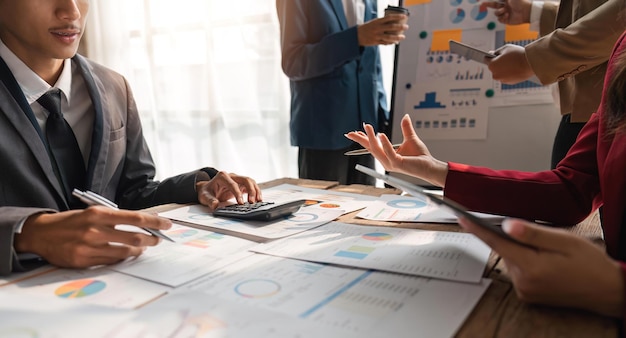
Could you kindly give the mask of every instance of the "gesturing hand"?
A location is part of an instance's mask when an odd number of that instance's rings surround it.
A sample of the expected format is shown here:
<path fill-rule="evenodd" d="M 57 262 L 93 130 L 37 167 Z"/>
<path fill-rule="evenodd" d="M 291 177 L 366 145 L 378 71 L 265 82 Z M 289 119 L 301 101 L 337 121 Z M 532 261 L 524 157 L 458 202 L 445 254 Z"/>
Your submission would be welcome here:
<path fill-rule="evenodd" d="M 393 171 L 408 174 L 428 181 L 438 186 L 444 186 L 447 173 L 447 163 L 442 162 L 432 157 L 427 147 L 417 135 L 413 127 L 409 115 L 406 115 L 402 118 L 401 125 L 403 136 L 403 142 L 397 150 L 394 149 L 392 144 L 385 134 L 376 134 L 372 126 L 368 124 L 364 124 L 364 131 L 356 131 L 348 133 L 344 136 L 358 143 L 369 151 L 383 166 L 388 171 Z"/>

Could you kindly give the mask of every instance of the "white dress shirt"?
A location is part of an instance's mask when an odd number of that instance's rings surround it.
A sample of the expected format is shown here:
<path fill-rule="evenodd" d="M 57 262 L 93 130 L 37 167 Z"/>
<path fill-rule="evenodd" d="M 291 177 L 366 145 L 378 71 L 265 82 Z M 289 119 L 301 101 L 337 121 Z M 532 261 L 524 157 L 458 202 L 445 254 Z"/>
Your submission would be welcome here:
<path fill-rule="evenodd" d="M 365 9 L 365 0 L 342 0 L 344 11 L 349 27 L 353 27 L 353 26 L 362 24 L 364 23 Z"/>
<path fill-rule="evenodd" d="M 540 28 L 540 20 L 541 14 L 543 9 L 544 1 L 533 1 L 531 6 L 530 17 L 530 24 L 529 29 L 532 31 L 536 31 L 538 32 Z"/>

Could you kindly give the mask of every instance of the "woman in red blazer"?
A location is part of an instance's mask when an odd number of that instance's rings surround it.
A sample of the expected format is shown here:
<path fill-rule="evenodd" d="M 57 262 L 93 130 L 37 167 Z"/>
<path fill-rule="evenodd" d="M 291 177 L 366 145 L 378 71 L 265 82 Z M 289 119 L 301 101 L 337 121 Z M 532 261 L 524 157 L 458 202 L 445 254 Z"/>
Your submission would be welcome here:
<path fill-rule="evenodd" d="M 397 152 L 384 134 L 377 135 L 371 126 L 364 125 L 365 132 L 351 132 L 345 136 L 359 143 L 373 154 L 387 170 L 412 175 L 444 188 L 445 196 L 475 211 L 505 215 L 528 220 L 548 222 L 558 225 L 573 225 L 583 220 L 599 207 L 603 206 L 602 224 L 607 250 L 603 251 L 589 241 L 561 229 L 544 227 L 517 219 L 508 219 L 502 224 L 503 230 L 521 242 L 528 244 L 535 248 L 528 248 L 498 237 L 463 219 L 459 222 L 465 229 L 477 235 L 502 256 L 507 266 L 520 299 L 530 302 L 580 308 L 624 319 L 626 300 L 626 109 L 626 32 L 618 40 L 612 54 L 605 79 L 603 97 L 599 108 L 582 130 L 575 144 L 554 171 L 528 172 L 491 169 L 449 162 L 443 162 L 432 157 L 424 143 L 417 137 L 408 114 L 401 121 L 404 140 Z"/>

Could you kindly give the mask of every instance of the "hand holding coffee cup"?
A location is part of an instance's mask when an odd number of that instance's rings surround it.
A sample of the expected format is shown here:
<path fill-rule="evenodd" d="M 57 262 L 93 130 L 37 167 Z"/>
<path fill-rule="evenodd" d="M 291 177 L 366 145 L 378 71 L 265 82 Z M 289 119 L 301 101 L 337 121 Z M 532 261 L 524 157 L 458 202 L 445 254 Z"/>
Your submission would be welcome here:
<path fill-rule="evenodd" d="M 407 8 L 397 6 L 393 6 L 389 5 L 385 8 L 384 13 L 385 13 L 385 17 L 389 16 L 393 14 L 402 14 L 405 16 L 397 21 L 397 22 L 403 25 L 407 23 L 410 13 Z"/>
<path fill-rule="evenodd" d="M 385 18 L 396 18 L 398 19 L 387 23 L 393 25 L 394 29 L 385 32 L 386 34 L 395 35 L 401 35 L 406 29 L 406 24 L 408 20 L 410 13 L 407 8 L 395 6 L 388 5 L 384 12 L 385 14 Z"/>
<path fill-rule="evenodd" d="M 394 6 L 388 6 L 385 10 L 385 16 L 371 20 L 363 24 L 357 26 L 357 32 L 359 44 L 361 46 L 369 46 L 397 44 L 405 38 L 404 31 L 409 28 L 406 24 L 409 13 L 406 8 Z"/>

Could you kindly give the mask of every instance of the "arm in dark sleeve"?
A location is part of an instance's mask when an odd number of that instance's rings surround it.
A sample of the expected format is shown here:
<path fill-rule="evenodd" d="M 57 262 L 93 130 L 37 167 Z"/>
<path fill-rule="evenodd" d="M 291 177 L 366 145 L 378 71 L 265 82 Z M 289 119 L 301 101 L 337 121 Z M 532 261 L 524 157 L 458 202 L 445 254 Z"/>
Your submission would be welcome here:
<path fill-rule="evenodd" d="M 117 190 L 116 200 L 121 208 L 134 209 L 139 209 L 167 203 L 198 203 L 197 193 L 195 187 L 196 181 L 209 180 L 218 172 L 212 168 L 205 168 L 171 177 L 161 181 L 154 181 L 156 170 L 150 151 L 144 138 L 141 123 L 135 102 L 127 82 L 125 82 L 127 95 L 126 146 L 126 151 L 122 173 Z"/>

